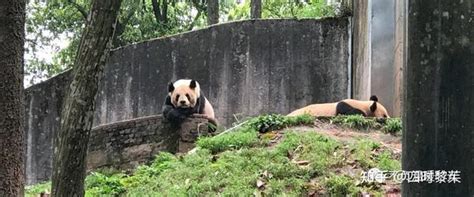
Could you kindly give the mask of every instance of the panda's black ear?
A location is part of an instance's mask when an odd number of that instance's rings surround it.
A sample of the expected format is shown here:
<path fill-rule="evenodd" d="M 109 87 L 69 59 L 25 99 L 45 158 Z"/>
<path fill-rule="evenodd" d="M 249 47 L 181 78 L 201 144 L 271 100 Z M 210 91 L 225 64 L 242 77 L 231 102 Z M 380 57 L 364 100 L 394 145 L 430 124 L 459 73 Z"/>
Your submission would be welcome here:
<path fill-rule="evenodd" d="M 371 107 L 369 107 L 371 111 L 371 112 L 375 112 L 377 108 L 377 103 L 375 100 L 372 105 L 369 106 Z"/>
<path fill-rule="evenodd" d="M 372 101 L 378 102 L 378 99 L 376 95 L 372 95 L 370 98 L 371 102 Z"/>
<path fill-rule="evenodd" d="M 168 90 L 169 92 L 173 92 L 175 88 L 174 87 L 173 83 L 171 82 L 169 82 L 168 86 Z"/>
<path fill-rule="evenodd" d="M 191 80 L 190 85 L 191 90 L 192 89 L 196 88 L 196 81 L 195 80 Z"/>

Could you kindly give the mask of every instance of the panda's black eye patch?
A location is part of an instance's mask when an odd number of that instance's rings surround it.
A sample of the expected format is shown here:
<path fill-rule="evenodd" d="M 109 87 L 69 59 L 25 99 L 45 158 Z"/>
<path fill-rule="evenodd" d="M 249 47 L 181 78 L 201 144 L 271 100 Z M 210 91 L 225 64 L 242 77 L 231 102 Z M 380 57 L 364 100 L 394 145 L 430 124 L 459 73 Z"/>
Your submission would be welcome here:
<path fill-rule="evenodd" d="M 180 96 L 181 95 L 177 94 L 175 100 L 178 101 Z"/>
<path fill-rule="evenodd" d="M 186 96 L 188 100 L 192 100 L 190 98 L 190 95 L 188 94 L 184 95 Z"/>
<path fill-rule="evenodd" d="M 387 115 L 383 115 L 384 118 L 387 118 Z"/>

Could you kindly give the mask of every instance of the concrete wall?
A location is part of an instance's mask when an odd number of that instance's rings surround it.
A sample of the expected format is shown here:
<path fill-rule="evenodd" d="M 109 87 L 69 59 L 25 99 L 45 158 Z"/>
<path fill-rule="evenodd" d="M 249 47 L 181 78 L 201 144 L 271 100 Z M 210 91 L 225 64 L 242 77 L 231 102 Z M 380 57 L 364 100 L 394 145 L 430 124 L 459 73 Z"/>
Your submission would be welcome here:
<path fill-rule="evenodd" d="M 373 0 L 372 2 L 371 39 L 371 72 L 371 94 L 377 95 L 388 111 L 393 116 L 399 116 L 399 114 L 394 114 L 395 102 L 395 77 L 394 60 L 395 52 L 394 50 L 395 46 L 394 42 L 395 36 L 395 1 L 391 0 Z"/>
<path fill-rule="evenodd" d="M 371 0 L 361 0 L 353 3 L 353 9 L 354 7 L 353 14 L 354 14 L 353 21 L 353 42 L 352 49 L 353 53 L 352 66 L 352 85 L 353 89 L 352 94 L 352 98 L 367 100 L 370 96 L 370 78 L 371 58 L 370 35 L 371 25 L 370 21 L 371 11 Z"/>
<path fill-rule="evenodd" d="M 311 103 L 335 101 L 349 97 L 349 69 L 350 65 L 349 20 L 344 17 L 318 20 L 267 20 L 243 21 L 217 25 L 204 29 L 127 46 L 113 51 L 106 65 L 103 79 L 99 87 L 94 126 L 146 116 L 160 114 L 163 101 L 167 93 L 167 83 L 178 78 L 192 78 L 199 81 L 204 92 L 215 108 L 216 116 L 225 127 L 231 125 L 235 117 L 255 116 L 264 113 L 287 113 L 294 109 Z M 71 79 L 67 72 L 27 89 L 25 101 L 27 141 L 27 180 L 29 184 L 48 178 L 51 170 L 52 152 L 52 136 L 59 126 L 59 116 L 66 85 Z"/>
<path fill-rule="evenodd" d="M 67 84 L 70 82 L 70 78 L 69 72 L 66 72 L 46 81 L 26 89 L 25 94 L 25 126 L 27 150 L 26 159 L 26 180 L 27 184 L 35 183 L 40 180 L 49 180 L 52 170 L 52 147 L 53 133 L 59 129 L 60 119 L 60 113 L 62 102 Z"/>
<path fill-rule="evenodd" d="M 236 22 L 218 25 L 210 28 L 128 46 L 114 51 L 105 70 L 105 79 L 101 85 L 95 122 L 100 124 L 160 113 L 163 100 L 167 93 L 167 82 L 181 78 L 192 78 L 199 81 L 204 92 L 215 108 L 217 119 L 225 125 L 229 125 L 235 120 L 234 115 L 252 116 L 269 112 L 285 113 L 310 103 L 334 101 L 348 97 L 349 36 L 347 17 L 338 19 L 308 20 L 264 20 Z"/>
<path fill-rule="evenodd" d="M 401 116 L 401 106 L 402 100 L 401 85 L 403 72 L 404 56 L 404 48 L 406 44 L 404 37 L 405 31 L 405 14 L 404 1 L 382 0 L 361 0 L 354 3 L 354 27 L 353 58 L 353 97 L 357 99 L 367 100 L 372 95 L 377 95 L 388 111 L 390 115 L 397 117 Z"/>

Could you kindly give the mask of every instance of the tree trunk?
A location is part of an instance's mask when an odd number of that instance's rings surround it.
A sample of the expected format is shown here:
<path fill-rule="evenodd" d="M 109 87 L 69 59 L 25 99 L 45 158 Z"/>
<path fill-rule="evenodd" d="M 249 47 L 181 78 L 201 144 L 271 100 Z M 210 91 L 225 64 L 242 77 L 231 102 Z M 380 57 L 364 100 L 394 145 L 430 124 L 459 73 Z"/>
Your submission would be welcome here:
<path fill-rule="evenodd" d="M 155 18 L 155 19 L 158 23 L 165 24 L 168 22 L 167 13 L 168 8 L 168 4 L 167 0 L 151 0 L 152 4 L 153 11 Z"/>
<path fill-rule="evenodd" d="M 218 0 L 208 0 L 207 3 L 208 21 L 208 25 L 217 24 L 219 21 L 219 5 Z"/>
<path fill-rule="evenodd" d="M 257 19 L 261 18 L 262 10 L 261 5 L 262 7 L 261 2 L 262 4 L 261 0 L 251 0 L 251 18 L 253 19 Z"/>
<path fill-rule="evenodd" d="M 92 124 L 95 105 L 95 99 L 98 87 L 98 83 L 102 77 L 102 73 L 110 48 L 121 0 L 93 0 L 91 9 L 86 26 L 82 34 L 81 40 L 73 68 L 73 79 L 69 87 L 62 110 L 61 119 L 61 124 L 59 132 L 55 134 L 54 145 L 53 173 L 52 182 L 52 195 L 60 197 L 63 196 L 84 196 L 84 181 L 86 168 L 85 161 L 89 137 Z"/>
<path fill-rule="evenodd" d="M 23 196 L 24 180 L 24 134 L 24 119 L 23 92 L 23 63 L 25 35 L 24 31 L 25 19 L 25 10 L 26 0 L 19 0 L 17 1 L 0 1 L 0 79 L 1 83 L 0 88 L 0 180 L 0 196 L 10 197 Z"/>
<path fill-rule="evenodd" d="M 474 196 L 474 52 L 474 25 L 472 11 L 472 0 L 462 1 L 440 0 L 434 1 L 428 0 L 408 1 L 408 44 L 407 63 L 404 75 L 405 79 L 404 83 L 406 95 L 404 102 L 403 129 L 403 143 L 402 169 L 408 171 L 423 171 L 434 170 L 434 182 L 430 184 L 426 181 L 420 183 L 412 182 L 403 182 L 402 188 L 403 196 Z M 445 182 L 441 182 L 443 177 Z"/>

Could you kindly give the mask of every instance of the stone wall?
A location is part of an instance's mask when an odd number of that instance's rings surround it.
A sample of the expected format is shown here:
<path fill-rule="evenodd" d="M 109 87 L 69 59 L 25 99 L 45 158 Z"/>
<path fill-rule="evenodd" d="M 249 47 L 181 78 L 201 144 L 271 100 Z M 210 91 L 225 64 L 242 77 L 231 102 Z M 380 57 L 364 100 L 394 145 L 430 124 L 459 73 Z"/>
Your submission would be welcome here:
<path fill-rule="evenodd" d="M 223 126 L 230 126 L 235 119 L 267 113 L 285 113 L 311 103 L 336 101 L 349 97 L 350 35 L 349 18 L 329 18 L 318 20 L 311 19 L 299 20 L 251 20 L 215 25 L 204 29 L 152 40 L 120 48 L 113 51 L 104 69 L 104 78 L 99 87 L 94 123 L 95 126 L 147 116 L 160 114 L 163 101 L 167 93 L 167 82 L 181 78 L 192 78 L 199 81 L 204 92 L 215 108 L 216 116 Z M 52 157 L 52 136 L 59 126 L 61 108 L 66 86 L 71 77 L 69 71 L 26 89 L 26 110 L 27 161 L 26 170 L 28 184 L 49 179 Z"/>
<path fill-rule="evenodd" d="M 91 133 L 87 159 L 87 169 L 93 169 L 107 167 L 119 169 L 132 169 L 143 163 L 152 160 L 157 153 L 164 151 L 175 153 L 178 148 L 178 142 L 179 136 L 177 132 L 177 128 L 173 128 L 170 124 L 162 124 L 162 116 L 150 116 L 141 118 L 122 121 L 100 126 L 94 128 Z"/>

